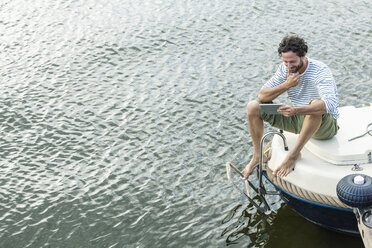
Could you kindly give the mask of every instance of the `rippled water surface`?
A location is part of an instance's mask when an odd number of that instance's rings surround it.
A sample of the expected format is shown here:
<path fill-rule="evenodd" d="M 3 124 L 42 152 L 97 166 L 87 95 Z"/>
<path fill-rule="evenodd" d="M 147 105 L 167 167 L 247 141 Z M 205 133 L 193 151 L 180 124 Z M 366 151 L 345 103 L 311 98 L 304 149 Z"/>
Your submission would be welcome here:
<path fill-rule="evenodd" d="M 205 1 L 180 1 L 65 0 L 47 1 L 5 0 L 0 3 L 1 56 L 0 65 L 0 247 L 303 247 L 362 247 L 362 241 L 322 229 L 304 220 L 277 198 L 270 198 L 273 210 L 266 215 L 259 214 L 226 180 L 225 163 L 230 160 L 241 168 L 250 160 L 251 146 L 245 114 L 245 104 L 256 96 L 259 88 L 274 72 L 281 61 L 276 52 L 278 43 L 285 34 L 299 34 L 309 42 L 309 57 L 321 60 L 330 66 L 337 82 L 341 105 L 360 105 L 372 102 L 371 77 L 371 6 L 367 1 L 323 0 L 288 1 Z"/>

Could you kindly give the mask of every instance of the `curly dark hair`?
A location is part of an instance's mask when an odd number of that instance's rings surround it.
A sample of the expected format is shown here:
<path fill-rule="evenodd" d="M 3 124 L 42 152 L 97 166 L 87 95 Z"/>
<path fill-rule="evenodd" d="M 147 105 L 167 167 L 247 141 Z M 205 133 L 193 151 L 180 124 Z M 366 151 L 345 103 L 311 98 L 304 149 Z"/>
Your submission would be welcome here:
<path fill-rule="evenodd" d="M 301 38 L 297 36 L 285 36 L 279 45 L 278 52 L 280 57 L 283 52 L 293 51 L 292 52 L 296 53 L 299 57 L 303 57 L 308 50 L 308 47 L 305 41 Z"/>

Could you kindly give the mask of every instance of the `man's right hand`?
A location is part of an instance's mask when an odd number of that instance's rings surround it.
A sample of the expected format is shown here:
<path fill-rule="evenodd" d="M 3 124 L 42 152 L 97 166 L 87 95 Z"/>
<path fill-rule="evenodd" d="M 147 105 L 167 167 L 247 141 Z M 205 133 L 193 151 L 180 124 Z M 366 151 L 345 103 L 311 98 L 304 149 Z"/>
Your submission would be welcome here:
<path fill-rule="evenodd" d="M 286 83 L 287 87 L 290 88 L 294 87 L 298 85 L 300 81 L 300 74 L 298 72 L 293 74 L 290 74 L 289 70 L 288 70 Z"/>

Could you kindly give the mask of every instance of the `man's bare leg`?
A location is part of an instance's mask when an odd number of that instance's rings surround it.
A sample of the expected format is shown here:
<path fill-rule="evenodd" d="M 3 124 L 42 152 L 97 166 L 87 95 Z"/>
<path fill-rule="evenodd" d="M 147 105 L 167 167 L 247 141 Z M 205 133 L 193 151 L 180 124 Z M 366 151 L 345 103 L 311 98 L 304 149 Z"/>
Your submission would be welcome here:
<path fill-rule="evenodd" d="M 246 109 L 248 120 L 249 128 L 252 140 L 253 146 L 253 156 L 251 160 L 247 166 L 246 164 L 246 166 L 243 173 L 245 178 L 246 180 L 251 173 L 255 166 L 257 166 L 259 162 L 260 148 L 260 142 L 263 135 L 264 129 L 264 125 L 260 115 L 260 109 L 259 102 L 255 100 L 250 102 L 249 102 Z"/>
<path fill-rule="evenodd" d="M 280 177 L 284 177 L 288 175 L 295 167 L 296 162 L 301 156 L 301 151 L 304 146 L 307 142 L 319 128 L 322 122 L 322 115 L 306 115 L 299 136 L 294 146 L 290 151 L 280 166 L 276 169 L 275 169 L 273 173 Z"/>

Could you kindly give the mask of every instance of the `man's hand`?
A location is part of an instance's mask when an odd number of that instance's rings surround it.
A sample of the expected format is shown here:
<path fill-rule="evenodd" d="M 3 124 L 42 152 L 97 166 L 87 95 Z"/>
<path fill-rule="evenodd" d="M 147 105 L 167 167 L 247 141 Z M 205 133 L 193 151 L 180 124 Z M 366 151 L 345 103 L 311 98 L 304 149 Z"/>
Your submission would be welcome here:
<path fill-rule="evenodd" d="M 290 72 L 288 68 L 287 78 L 286 82 L 285 82 L 288 88 L 294 87 L 298 85 L 300 81 L 300 74 L 298 72 L 293 74 L 290 74 Z"/>
<path fill-rule="evenodd" d="M 278 111 L 281 114 L 287 117 L 290 117 L 296 115 L 296 110 L 294 106 L 285 105 L 285 104 L 279 108 Z"/>
<path fill-rule="evenodd" d="M 287 76 L 287 80 L 283 83 L 271 88 L 264 88 L 259 91 L 258 97 L 258 101 L 261 102 L 268 102 L 272 101 L 280 95 L 289 89 L 289 88 L 294 87 L 298 85 L 300 81 L 300 75 L 301 74 L 297 73 L 290 75 L 289 70 L 288 71 Z"/>

